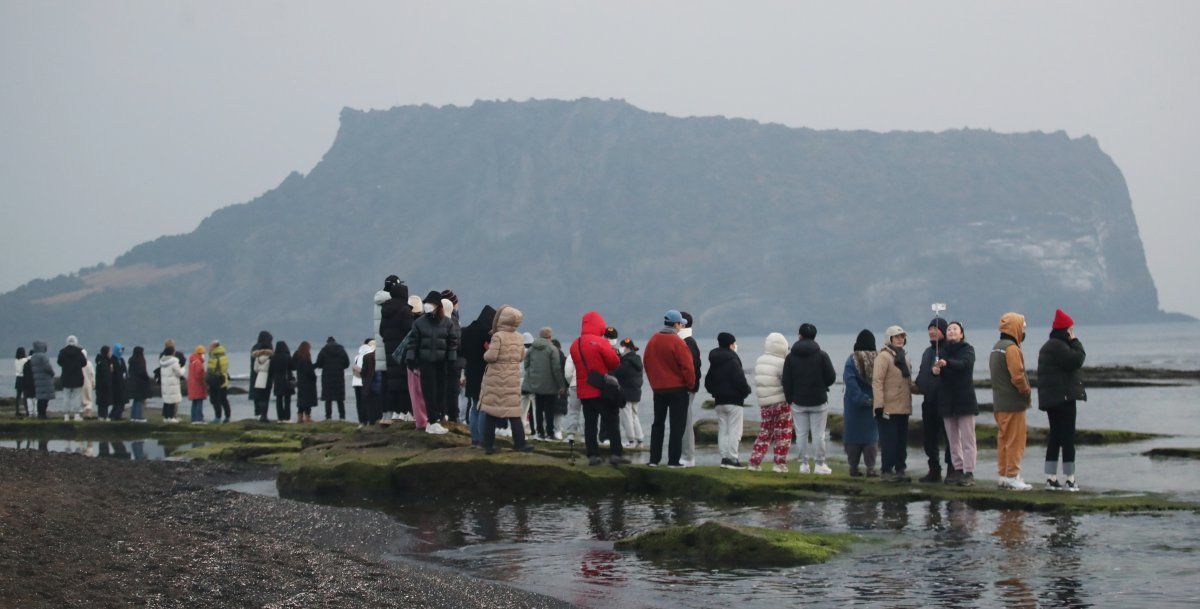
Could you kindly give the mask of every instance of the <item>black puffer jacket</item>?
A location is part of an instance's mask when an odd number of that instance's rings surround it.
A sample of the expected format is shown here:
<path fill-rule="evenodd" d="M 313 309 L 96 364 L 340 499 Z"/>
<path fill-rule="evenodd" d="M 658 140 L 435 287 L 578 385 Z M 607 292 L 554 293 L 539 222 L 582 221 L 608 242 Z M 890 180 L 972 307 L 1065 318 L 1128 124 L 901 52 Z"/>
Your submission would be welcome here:
<path fill-rule="evenodd" d="M 57 362 L 60 368 L 60 377 L 63 388 L 81 388 L 84 382 L 83 370 L 88 362 L 80 347 L 76 345 L 67 345 L 58 353 Z"/>
<path fill-rule="evenodd" d="M 294 378 L 294 371 L 291 354 L 287 345 L 281 341 L 277 345 L 272 356 L 269 373 L 272 377 L 273 393 L 276 397 L 284 397 L 294 395 L 294 390 L 291 382 Z"/>
<path fill-rule="evenodd" d="M 486 350 L 486 346 L 490 338 L 490 330 L 497 311 L 488 304 L 482 310 L 476 320 L 463 329 L 460 343 L 460 354 L 465 360 L 465 394 L 467 398 L 478 400 L 484 371 L 486 365 L 483 359 L 483 354 Z"/>
<path fill-rule="evenodd" d="M 941 381 L 941 376 L 932 374 L 933 365 L 942 354 L 946 344 L 944 341 L 931 342 L 930 346 L 926 348 L 922 355 L 920 367 L 915 382 L 923 397 L 922 405 L 923 409 L 933 408 L 936 413 L 939 388 Z"/>
<path fill-rule="evenodd" d="M 785 358 L 782 379 L 785 398 L 789 403 L 801 406 L 819 406 L 828 402 L 828 389 L 836 380 L 836 373 L 829 357 L 814 340 L 803 339 L 795 343 Z"/>
<path fill-rule="evenodd" d="M 317 384 L 317 379 L 314 365 L 310 357 L 301 357 L 298 351 L 292 358 L 292 366 L 295 371 L 297 383 L 296 388 L 296 409 L 310 409 L 316 407 L 318 403 Z"/>
<path fill-rule="evenodd" d="M 433 314 L 426 314 L 416 319 L 413 324 L 412 336 L 408 352 L 408 357 L 410 361 L 427 364 L 432 363 L 454 362 L 457 358 L 457 353 L 460 337 L 455 331 L 453 321 L 448 317 L 437 319 Z"/>
<path fill-rule="evenodd" d="M 129 394 L 130 399 L 135 400 L 148 400 L 151 396 L 151 379 L 144 354 L 136 351 L 129 360 L 128 382 Z"/>
<path fill-rule="evenodd" d="M 734 405 L 743 406 L 746 398 L 750 395 L 752 391 L 748 383 L 741 361 L 736 352 L 727 347 L 719 347 L 709 352 L 709 371 L 705 377 L 704 384 L 706 390 L 714 399 L 716 405 Z"/>
<path fill-rule="evenodd" d="M 392 298 L 381 305 L 381 319 L 379 327 L 380 336 L 384 342 L 385 352 L 389 358 L 389 370 L 394 367 L 403 374 L 402 362 L 395 362 L 396 366 L 392 365 L 391 355 L 411 329 L 413 322 L 412 310 L 408 302 L 409 292 L 407 286 L 401 283 L 392 287 L 388 292 Z"/>
<path fill-rule="evenodd" d="M 620 389 L 623 399 L 628 403 L 636 403 L 641 401 L 644 376 L 644 366 L 640 355 L 633 350 L 621 356 L 619 366 L 609 373 L 620 382 Z"/>
<path fill-rule="evenodd" d="M 696 340 L 692 336 L 688 336 L 684 341 L 692 355 L 693 362 L 694 378 L 693 386 L 689 390 L 690 394 L 698 392 L 702 376 L 701 375 L 702 362 L 701 361 L 701 353 Z"/>
<path fill-rule="evenodd" d="M 941 359 L 946 360 L 947 366 L 940 371 L 941 379 L 937 386 L 937 395 L 936 400 L 939 416 L 944 417 L 978 415 L 979 410 L 973 383 L 973 372 L 975 364 L 975 353 L 973 347 L 965 341 L 958 342 L 946 342 L 941 350 Z"/>
<path fill-rule="evenodd" d="M 125 405 L 128 401 L 126 378 L 127 370 L 126 363 L 123 357 L 115 356 L 112 359 L 113 364 L 112 381 L 112 403 L 115 405 Z"/>
<path fill-rule="evenodd" d="M 1051 332 L 1051 338 L 1041 347 L 1038 357 L 1038 374 L 1037 385 L 1039 409 L 1044 411 L 1058 407 L 1071 400 L 1087 401 L 1086 392 L 1082 381 L 1081 370 L 1086 359 L 1086 353 L 1082 344 L 1078 339 L 1071 339 L 1063 330 Z"/>
<path fill-rule="evenodd" d="M 112 386 L 112 379 L 113 369 L 111 356 L 106 356 L 99 354 L 95 357 L 94 384 L 95 403 L 99 407 L 107 407 L 113 405 Z"/>

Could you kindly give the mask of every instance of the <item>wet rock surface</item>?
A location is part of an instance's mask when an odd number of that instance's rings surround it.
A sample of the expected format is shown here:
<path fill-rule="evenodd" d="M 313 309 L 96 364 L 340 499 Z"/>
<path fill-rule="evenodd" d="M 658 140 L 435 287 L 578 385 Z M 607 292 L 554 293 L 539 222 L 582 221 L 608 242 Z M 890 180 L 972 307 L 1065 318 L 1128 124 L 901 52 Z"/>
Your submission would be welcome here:
<path fill-rule="evenodd" d="M 76 455 L 0 449 L 0 606 L 11 607 L 284 607 L 570 607 L 568 603 L 407 562 L 383 559 L 390 553 L 400 551 L 409 537 L 404 526 L 378 512 L 303 503 L 220 490 L 219 484 L 272 477 L 275 470 L 256 465 L 207 462 L 180 463 L 92 459 Z"/>

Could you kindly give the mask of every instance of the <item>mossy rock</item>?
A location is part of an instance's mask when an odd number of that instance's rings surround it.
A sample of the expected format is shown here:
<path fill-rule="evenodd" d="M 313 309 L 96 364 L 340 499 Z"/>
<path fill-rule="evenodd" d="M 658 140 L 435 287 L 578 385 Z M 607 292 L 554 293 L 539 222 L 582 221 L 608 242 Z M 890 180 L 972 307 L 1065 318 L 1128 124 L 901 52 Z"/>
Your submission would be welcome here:
<path fill-rule="evenodd" d="M 650 531 L 615 543 L 616 550 L 634 550 L 639 557 L 654 561 L 665 561 L 707 567 L 739 567 L 748 568 L 787 567 L 825 562 L 848 547 L 858 538 L 848 534 L 823 534 L 763 528 L 709 521 L 698 525 L 679 526 Z"/>
<path fill-rule="evenodd" d="M 1144 452 L 1143 455 L 1153 458 L 1171 458 L 1194 459 L 1200 459 L 1200 448 L 1157 448 Z"/>
<path fill-rule="evenodd" d="M 299 440 L 288 440 L 283 442 L 247 442 L 243 441 L 229 442 L 212 442 L 191 448 L 182 455 L 188 458 L 244 462 L 242 461 L 257 460 L 265 456 L 283 453 L 297 453 L 301 450 Z"/>

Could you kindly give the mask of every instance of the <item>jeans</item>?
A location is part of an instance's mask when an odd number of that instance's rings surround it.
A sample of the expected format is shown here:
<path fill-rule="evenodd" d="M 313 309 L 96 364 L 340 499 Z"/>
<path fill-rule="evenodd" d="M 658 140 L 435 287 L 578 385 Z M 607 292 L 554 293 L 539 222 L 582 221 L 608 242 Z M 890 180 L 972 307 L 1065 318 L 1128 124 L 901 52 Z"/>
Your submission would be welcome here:
<path fill-rule="evenodd" d="M 819 406 L 802 406 L 791 404 L 792 416 L 796 431 L 796 442 L 800 461 L 804 462 L 813 457 L 817 464 L 824 464 L 826 460 L 826 449 L 825 434 L 828 411 L 828 404 L 823 404 Z M 813 449 L 810 452 L 810 442 Z"/>
<path fill-rule="evenodd" d="M 664 433 L 666 425 L 670 423 L 670 435 L 668 441 L 668 465 L 680 465 L 682 451 L 684 431 L 689 409 L 687 391 L 679 391 L 660 393 L 655 393 L 653 398 L 654 416 L 651 428 L 650 464 L 657 464 L 661 461 Z"/>
<path fill-rule="evenodd" d="M 82 409 L 83 391 L 82 387 L 75 387 L 73 388 L 64 388 L 65 398 L 65 409 L 66 414 L 79 414 Z"/>
<path fill-rule="evenodd" d="M 599 439 L 608 439 L 611 456 L 623 456 L 623 449 L 620 438 L 618 407 L 601 398 L 582 400 L 582 405 L 586 451 L 588 457 L 599 456 Z"/>
<path fill-rule="evenodd" d="M 131 419 L 138 420 L 145 420 L 144 409 L 144 400 L 136 398 L 132 400 L 131 413 Z"/>
<path fill-rule="evenodd" d="M 907 468 L 906 460 L 907 454 L 907 434 L 910 415 L 897 415 L 893 414 L 885 418 L 876 418 L 880 438 L 881 464 L 882 473 L 904 473 Z"/>
<path fill-rule="evenodd" d="M 469 424 L 471 433 L 472 445 L 482 445 L 484 436 L 485 426 L 488 419 L 487 415 L 479 409 L 479 402 L 478 398 L 468 398 L 468 410 Z"/>
<path fill-rule="evenodd" d="M 1060 449 L 1062 460 L 1063 474 L 1069 476 L 1074 475 L 1075 469 L 1075 439 L 1077 411 L 1077 403 L 1074 399 L 1047 410 L 1050 430 L 1048 439 L 1045 466 L 1045 474 L 1050 475 L 1056 475 Z"/>
<path fill-rule="evenodd" d="M 741 436 L 743 431 L 744 407 L 739 405 L 717 404 L 716 411 L 719 426 L 718 433 L 718 448 L 722 459 L 737 461 Z"/>
<path fill-rule="evenodd" d="M 203 411 L 204 399 L 193 399 L 191 402 L 191 414 L 190 418 L 191 422 L 204 421 Z"/>

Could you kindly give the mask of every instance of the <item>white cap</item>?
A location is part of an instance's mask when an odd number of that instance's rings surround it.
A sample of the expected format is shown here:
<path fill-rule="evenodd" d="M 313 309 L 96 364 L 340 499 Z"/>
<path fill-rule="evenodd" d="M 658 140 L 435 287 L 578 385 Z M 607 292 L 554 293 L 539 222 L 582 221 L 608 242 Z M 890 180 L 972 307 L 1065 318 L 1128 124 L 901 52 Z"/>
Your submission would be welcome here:
<path fill-rule="evenodd" d="M 885 332 L 886 337 L 890 339 L 891 338 L 898 335 L 905 335 L 907 334 L 903 328 L 897 325 L 894 325 L 887 328 Z"/>

